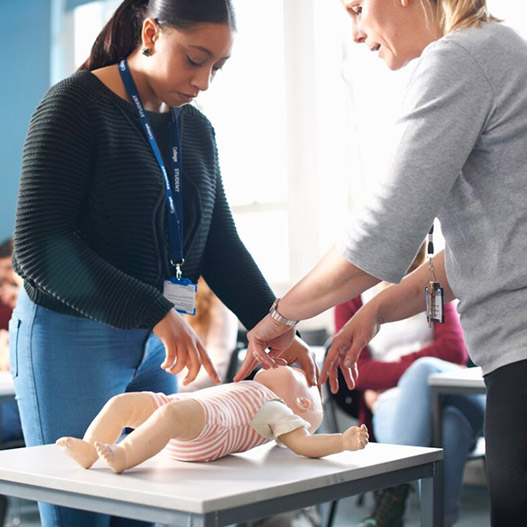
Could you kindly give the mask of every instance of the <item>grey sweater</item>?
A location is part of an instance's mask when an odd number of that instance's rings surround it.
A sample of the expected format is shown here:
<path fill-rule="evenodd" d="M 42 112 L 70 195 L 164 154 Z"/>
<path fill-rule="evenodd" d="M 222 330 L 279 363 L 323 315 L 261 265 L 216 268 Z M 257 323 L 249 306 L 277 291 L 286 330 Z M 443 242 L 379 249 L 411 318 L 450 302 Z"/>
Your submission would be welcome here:
<path fill-rule="evenodd" d="M 482 27 L 459 30 L 429 45 L 424 51 L 409 82 L 403 116 L 400 121 L 400 140 L 388 172 L 376 195 L 357 216 L 340 245 L 343 256 L 360 268 L 380 279 L 397 283 L 403 277 L 435 217 L 440 219 L 446 244 L 446 271 L 451 288 L 460 301 L 458 308 L 471 357 L 487 374 L 502 366 L 527 358 L 527 205 L 527 42 L 513 30 L 498 23 L 486 23 Z"/>

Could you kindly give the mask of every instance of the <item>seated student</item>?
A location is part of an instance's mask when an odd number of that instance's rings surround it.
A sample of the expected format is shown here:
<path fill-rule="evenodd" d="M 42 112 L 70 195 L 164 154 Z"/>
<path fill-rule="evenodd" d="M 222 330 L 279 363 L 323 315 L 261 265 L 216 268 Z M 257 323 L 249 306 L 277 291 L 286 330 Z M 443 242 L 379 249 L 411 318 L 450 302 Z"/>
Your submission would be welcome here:
<path fill-rule="evenodd" d="M 17 301 L 21 280 L 14 271 L 12 266 L 13 240 L 11 238 L 0 243 L 0 371 L 9 371 L 9 341 L 8 324 Z M 23 439 L 19 413 L 17 403 L 3 403 L 0 408 L 0 444 L 12 441 Z"/>
<path fill-rule="evenodd" d="M 260 370 L 252 381 L 218 385 L 191 393 L 167 395 L 150 392 L 125 393 L 111 398 L 88 428 L 82 440 L 70 437 L 60 438 L 57 442 L 65 452 L 84 468 L 89 468 L 101 456 L 116 474 L 135 466 L 166 448 L 173 459 L 184 461 L 212 461 L 232 453 L 245 451 L 274 439 L 282 443 L 296 453 L 310 457 L 320 457 L 347 450 L 363 449 L 368 441 L 367 427 L 351 427 L 342 434 L 311 434 L 321 425 L 323 414 L 319 387 L 309 387 L 303 370 L 280 365 L 277 369 Z M 125 426 L 135 429 L 119 444 L 115 444 Z"/>
<path fill-rule="evenodd" d="M 227 372 L 231 355 L 237 344 L 238 324 L 238 319 L 219 299 L 201 277 L 198 282 L 198 291 L 196 297 L 196 315 L 185 315 L 186 320 L 199 337 L 221 379 L 226 379 Z M 193 382 L 185 386 L 183 381 L 187 374 L 186 369 L 178 374 L 178 392 L 184 392 L 193 391 L 214 385 L 206 371 L 202 368 Z"/>
<path fill-rule="evenodd" d="M 402 321 L 384 324 L 366 349 L 362 350 L 358 363 L 359 375 L 356 386 L 359 396 L 359 422 L 367 423 L 377 442 L 421 446 L 431 446 L 431 405 L 428 381 L 429 374 L 465 367 L 468 357 L 458 316 L 453 304 L 445 304 L 444 309 L 445 321 L 430 328 L 423 313 Z M 454 525 L 459 515 L 459 503 L 462 487 L 462 479 L 466 458 L 482 431 L 484 415 L 484 396 L 452 395 L 444 398 L 442 430 L 442 440 L 445 453 L 444 478 L 444 526 Z M 383 490 L 376 494 L 375 504 L 370 516 L 361 523 L 361 527 L 402 527 L 406 501 L 410 488 L 407 484 Z M 362 305 L 390 284 L 382 283 L 362 295 L 336 307 L 335 312 L 336 332 L 349 320 Z M 425 259 L 424 243 L 408 272 L 415 270 Z M 341 389 L 347 390 L 345 383 L 340 383 Z"/>
<path fill-rule="evenodd" d="M 21 280 L 16 274 L 13 269 L 12 263 L 13 245 L 13 239 L 10 238 L 0 243 L 0 330 L 7 330 L 9 321 L 17 300 L 19 288 L 21 284 Z"/>

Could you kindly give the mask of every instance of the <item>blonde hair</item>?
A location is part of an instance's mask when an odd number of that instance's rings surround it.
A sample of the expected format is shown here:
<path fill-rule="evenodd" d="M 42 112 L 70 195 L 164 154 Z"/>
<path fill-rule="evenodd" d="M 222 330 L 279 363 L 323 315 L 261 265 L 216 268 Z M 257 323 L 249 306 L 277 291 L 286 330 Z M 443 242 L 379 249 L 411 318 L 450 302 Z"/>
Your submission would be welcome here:
<path fill-rule="evenodd" d="M 219 300 L 202 277 L 198 282 L 198 290 L 196 298 L 196 315 L 192 316 L 187 316 L 186 319 L 199 337 L 202 342 L 206 343 L 212 320 L 212 311 L 215 305 Z"/>
<path fill-rule="evenodd" d="M 481 23 L 500 20 L 490 14 L 485 0 L 430 0 L 436 7 L 438 20 L 444 35 L 461 28 L 467 28 L 472 26 L 479 27 Z"/>

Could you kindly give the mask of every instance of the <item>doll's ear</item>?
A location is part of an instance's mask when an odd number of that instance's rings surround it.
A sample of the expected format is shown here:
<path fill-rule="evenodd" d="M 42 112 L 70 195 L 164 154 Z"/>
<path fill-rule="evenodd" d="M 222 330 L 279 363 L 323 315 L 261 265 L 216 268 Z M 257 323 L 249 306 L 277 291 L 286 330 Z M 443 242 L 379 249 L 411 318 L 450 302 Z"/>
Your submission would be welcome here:
<path fill-rule="evenodd" d="M 299 407 L 303 410 L 309 410 L 311 407 L 311 401 L 309 398 L 305 397 L 301 397 L 297 398 L 297 403 Z"/>

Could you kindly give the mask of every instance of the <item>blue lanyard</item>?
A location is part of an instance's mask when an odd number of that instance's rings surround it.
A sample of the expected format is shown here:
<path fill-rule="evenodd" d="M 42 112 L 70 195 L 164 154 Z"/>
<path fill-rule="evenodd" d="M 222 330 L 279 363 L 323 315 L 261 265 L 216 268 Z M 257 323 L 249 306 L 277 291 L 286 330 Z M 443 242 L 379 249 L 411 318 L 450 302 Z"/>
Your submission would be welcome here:
<path fill-rule="evenodd" d="M 175 185 L 174 190 L 176 195 L 175 199 L 171 188 L 167 170 L 154 135 L 147 115 L 128 66 L 127 60 L 123 59 L 119 64 L 119 71 L 129 97 L 133 104 L 151 148 L 163 174 L 166 194 L 166 206 L 168 218 L 168 229 L 171 264 L 176 268 L 176 277 L 181 279 L 181 266 L 184 262 L 183 253 L 183 221 L 182 182 L 181 177 L 182 173 L 181 144 L 175 109 L 171 108 L 172 125 L 169 134 L 171 154 L 171 169 L 173 173 Z"/>

